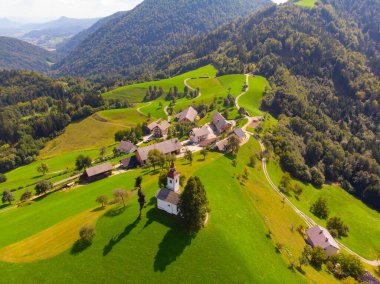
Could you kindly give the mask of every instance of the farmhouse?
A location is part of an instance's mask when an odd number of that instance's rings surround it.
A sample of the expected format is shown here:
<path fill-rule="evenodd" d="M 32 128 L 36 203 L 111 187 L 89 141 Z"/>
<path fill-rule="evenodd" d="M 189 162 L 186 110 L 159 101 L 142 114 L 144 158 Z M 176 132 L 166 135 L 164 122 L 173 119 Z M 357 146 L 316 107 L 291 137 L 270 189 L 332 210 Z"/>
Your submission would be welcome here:
<path fill-rule="evenodd" d="M 194 143 L 199 143 L 208 139 L 212 131 L 211 130 L 207 124 L 201 127 L 192 129 L 189 136 L 191 141 Z"/>
<path fill-rule="evenodd" d="M 149 152 L 153 150 L 157 150 L 164 154 L 164 155 L 173 154 L 179 154 L 182 147 L 182 146 L 178 139 L 170 139 L 172 140 L 167 140 L 160 143 L 155 144 L 144 147 L 137 150 L 136 155 L 137 160 L 140 164 L 144 164 L 148 157 Z"/>
<path fill-rule="evenodd" d="M 176 170 L 174 162 L 172 162 L 171 168 L 167 176 L 167 187 L 159 190 L 156 194 L 157 202 L 157 208 L 161 210 L 165 211 L 170 214 L 178 215 L 178 206 L 180 199 L 180 194 L 179 196 L 180 188 L 180 174 Z"/>
<path fill-rule="evenodd" d="M 170 126 L 169 122 L 165 120 L 162 121 L 158 120 L 160 121 L 156 121 L 148 125 L 148 128 L 150 132 L 154 137 L 159 138 L 163 137 L 163 136 L 167 135 L 168 131 L 168 130 Z"/>
<path fill-rule="evenodd" d="M 198 112 L 191 106 L 190 107 L 176 115 L 175 119 L 179 122 L 194 122 L 197 116 L 198 116 Z"/>
<path fill-rule="evenodd" d="M 240 128 L 238 128 L 233 131 L 233 135 L 234 135 L 241 141 L 239 142 L 243 142 L 246 137 L 246 133 Z"/>
<path fill-rule="evenodd" d="M 216 112 L 212 117 L 212 121 L 214 125 L 219 133 L 222 133 L 231 129 L 232 128 L 232 124 L 225 119 L 219 112 Z"/>
<path fill-rule="evenodd" d="M 122 153 L 129 154 L 135 152 L 137 150 L 137 146 L 132 143 L 129 141 L 121 141 L 121 142 L 118 149 Z"/>
<path fill-rule="evenodd" d="M 111 163 L 108 163 L 100 165 L 90 168 L 86 169 L 84 173 L 81 178 L 82 179 L 87 181 L 90 182 L 105 178 L 111 175 L 112 173 L 113 167 Z"/>
<path fill-rule="evenodd" d="M 325 250 L 325 253 L 328 257 L 335 254 L 339 252 L 339 247 L 335 240 L 334 239 L 328 231 L 328 230 L 320 226 L 316 225 L 316 226 L 310 228 L 306 230 L 307 238 L 307 243 L 311 245 L 313 247 L 320 247 Z"/>

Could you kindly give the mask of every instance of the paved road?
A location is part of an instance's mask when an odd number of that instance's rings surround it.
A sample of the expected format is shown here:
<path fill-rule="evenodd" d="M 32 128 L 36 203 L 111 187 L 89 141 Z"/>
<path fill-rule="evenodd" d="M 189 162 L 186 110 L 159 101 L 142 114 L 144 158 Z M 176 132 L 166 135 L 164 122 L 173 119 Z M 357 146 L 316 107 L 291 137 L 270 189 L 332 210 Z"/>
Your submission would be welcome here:
<path fill-rule="evenodd" d="M 306 223 L 309 227 L 311 227 L 317 225 L 317 223 L 311 218 L 295 206 L 278 188 L 273 182 L 271 179 L 267 170 L 267 162 L 265 158 L 266 157 L 263 157 L 262 162 L 263 171 L 268 182 L 271 186 L 292 208 Z M 340 247 L 344 249 L 349 253 L 356 256 L 364 262 L 372 266 L 376 266 L 380 265 L 380 260 L 368 260 L 356 253 L 340 242 L 336 240 Z M 256 135 L 252 133 L 248 133 L 253 136 L 254 136 L 259 143 L 263 154 L 264 154 L 266 150 L 264 145 L 260 138 Z"/>

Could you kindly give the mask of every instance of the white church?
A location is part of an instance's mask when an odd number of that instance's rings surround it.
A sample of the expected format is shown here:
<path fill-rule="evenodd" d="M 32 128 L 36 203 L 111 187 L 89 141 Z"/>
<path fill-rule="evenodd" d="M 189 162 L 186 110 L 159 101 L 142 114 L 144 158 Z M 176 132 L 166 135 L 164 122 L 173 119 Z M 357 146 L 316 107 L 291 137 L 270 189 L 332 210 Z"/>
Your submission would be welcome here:
<path fill-rule="evenodd" d="M 170 170 L 167 176 L 167 187 L 159 190 L 156 195 L 157 201 L 157 208 L 167 212 L 168 214 L 178 215 L 178 205 L 180 201 L 180 174 L 176 170 L 175 166 L 173 161 Z"/>

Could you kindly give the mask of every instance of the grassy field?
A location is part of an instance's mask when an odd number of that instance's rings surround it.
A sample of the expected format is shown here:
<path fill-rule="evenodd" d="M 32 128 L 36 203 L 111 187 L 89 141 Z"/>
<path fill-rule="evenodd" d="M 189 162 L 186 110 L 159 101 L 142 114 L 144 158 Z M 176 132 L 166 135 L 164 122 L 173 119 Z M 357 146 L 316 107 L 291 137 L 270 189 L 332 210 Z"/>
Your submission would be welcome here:
<path fill-rule="evenodd" d="M 259 76 L 251 77 L 250 75 L 249 80 L 249 91 L 243 96 L 239 99 L 239 105 L 244 108 L 249 112 L 250 116 L 259 116 L 263 115 L 263 113 L 260 109 L 261 103 L 262 98 L 266 87 L 270 87 L 268 81 L 263 77 Z"/>
<path fill-rule="evenodd" d="M 328 205 L 330 212 L 329 216 L 339 216 L 350 227 L 349 236 L 341 239 L 340 241 L 351 249 L 367 259 L 376 259 L 377 255 L 376 252 L 380 247 L 380 226 L 375 226 L 375 224 L 380 224 L 380 213 L 371 209 L 363 203 L 339 187 L 338 186 L 326 185 L 321 189 L 317 189 L 310 185 L 302 185 L 303 192 L 298 201 L 294 196 L 289 197 L 296 206 L 311 217 L 322 226 L 326 226 L 326 220 L 322 220 L 314 216 L 310 211 L 310 206 L 320 197 L 325 197 L 328 201 Z M 270 161 L 268 165 L 268 170 L 273 181 L 278 185 L 283 173 L 281 169 L 275 161 Z"/>
<path fill-rule="evenodd" d="M 237 168 L 233 167 L 229 158 L 216 153 L 210 153 L 205 162 L 197 153 L 192 167 L 183 161 L 177 162 L 177 168 L 188 176 L 195 174 L 201 178 L 205 185 L 210 203 L 211 213 L 209 223 L 194 239 L 184 235 L 178 224 L 176 219 L 155 209 L 154 194 L 157 190 L 157 174 L 143 171 L 144 179 L 143 187 L 149 202 L 141 220 L 137 222 L 138 208 L 136 197 L 132 196 L 125 211 L 117 208 L 108 212 L 97 221 L 96 234 L 93 245 L 82 252 L 74 250 L 67 245 L 75 239 L 80 224 L 94 223 L 94 216 L 90 212 L 97 206 L 94 200 L 99 193 L 111 196 L 112 189 L 119 188 L 131 189 L 136 175 L 140 174 L 139 170 L 120 175 L 69 191 L 55 193 L 35 202 L 29 207 L 14 209 L 0 213 L 0 231 L 5 233 L 0 235 L 0 253 L 4 259 L 16 263 L 0 262 L 3 282 L 58 282 L 99 283 L 152 282 L 161 283 L 170 281 L 215 282 L 296 283 L 312 282 L 319 283 L 333 283 L 334 279 L 324 273 L 307 268 L 305 276 L 295 271 L 289 270 L 286 255 L 277 253 L 274 244 L 278 237 L 283 243 L 300 241 L 300 235 L 288 239 L 281 236 L 293 218 L 295 222 L 302 222 L 288 209 L 279 212 L 283 218 L 289 214 L 290 219 L 277 230 L 277 211 L 273 210 L 270 216 L 266 216 L 267 202 L 279 205 L 271 195 L 260 201 L 258 193 L 263 194 L 270 189 L 261 181 L 260 172 L 250 169 L 251 182 L 244 187 L 236 178 L 236 174 L 241 173 L 246 166 L 249 153 L 258 147 L 257 142 L 251 142 L 244 147 L 239 155 Z M 267 238 L 268 220 L 273 233 L 271 238 Z M 30 254 L 24 255 L 19 251 L 25 247 Z M 58 239 L 54 236 L 61 233 L 62 237 Z M 44 260 L 39 260 L 45 257 L 57 256 Z M 62 254 L 62 247 L 67 248 Z M 288 245 L 290 250 L 294 245 Z M 36 235 L 40 241 L 36 242 Z M 37 260 L 30 263 L 23 262 Z M 42 250 L 41 254 L 35 252 Z"/>
<path fill-rule="evenodd" d="M 40 152 L 40 159 L 61 155 L 67 153 L 88 150 L 99 149 L 103 146 L 109 146 L 115 144 L 114 138 L 114 134 L 119 130 L 135 126 L 145 121 L 147 118 L 140 114 L 134 109 L 124 109 L 122 110 L 109 110 L 98 113 L 79 122 L 70 124 L 66 129 L 64 133 L 51 141 L 47 143 L 46 147 Z"/>
<path fill-rule="evenodd" d="M 119 88 L 103 94 L 106 99 L 126 99 L 131 102 L 136 103 L 142 102 L 147 90 L 150 86 L 162 86 L 162 87 L 166 93 L 169 91 L 170 87 L 177 86 L 180 92 L 182 92 L 184 87 L 184 80 L 190 78 L 196 77 L 197 78 L 203 76 L 208 76 L 212 78 L 216 76 L 217 70 L 211 65 L 209 65 L 171 78 L 158 81 L 147 82 L 143 83 L 130 85 Z"/>
<path fill-rule="evenodd" d="M 317 1 L 318 3 L 318 0 L 317 0 L 300 0 L 295 3 L 295 4 L 303 7 L 307 7 L 311 8 L 315 7 Z"/>

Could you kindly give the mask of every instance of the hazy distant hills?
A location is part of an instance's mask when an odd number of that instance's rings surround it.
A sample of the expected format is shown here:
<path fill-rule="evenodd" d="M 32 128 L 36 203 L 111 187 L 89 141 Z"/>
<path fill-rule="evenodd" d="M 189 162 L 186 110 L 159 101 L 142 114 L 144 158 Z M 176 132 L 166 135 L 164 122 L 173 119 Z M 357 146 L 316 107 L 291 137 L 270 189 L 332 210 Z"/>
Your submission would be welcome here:
<path fill-rule="evenodd" d="M 193 36 L 205 33 L 238 17 L 246 15 L 270 3 L 270 0 L 196 0 L 192 1 L 182 0 L 146 0 L 131 11 L 115 15 L 98 23 L 96 27 L 73 38 L 73 42 L 69 42 L 69 45 L 60 47 L 61 51 L 71 51 L 63 60 L 54 67 L 57 75 L 74 75 L 87 76 L 103 74 L 121 74 L 134 77 L 143 72 L 147 74 L 154 63 L 160 58 Z"/>
<path fill-rule="evenodd" d="M 45 72 L 49 71 L 51 64 L 57 60 L 55 54 L 36 46 L 20 40 L 12 38 L 0 36 L 0 69 L 32 70 L 41 72 Z"/>
<path fill-rule="evenodd" d="M 62 17 L 56 20 L 44 23 L 24 24 L 17 23 L 7 19 L 0 19 L 0 35 L 4 36 L 13 37 L 20 39 L 47 49 L 55 49 L 57 45 L 69 39 L 80 32 L 90 27 L 100 19 L 95 18 L 93 19 L 74 19 L 72 18 Z"/>

